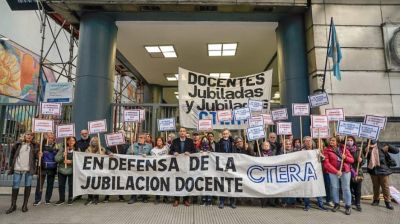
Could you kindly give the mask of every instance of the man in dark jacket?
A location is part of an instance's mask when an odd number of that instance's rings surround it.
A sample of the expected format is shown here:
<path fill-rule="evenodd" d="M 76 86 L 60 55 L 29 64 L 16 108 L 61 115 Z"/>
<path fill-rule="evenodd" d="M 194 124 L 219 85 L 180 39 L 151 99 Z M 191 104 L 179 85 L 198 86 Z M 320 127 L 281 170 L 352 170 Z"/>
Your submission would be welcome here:
<path fill-rule="evenodd" d="M 77 145 L 81 152 L 85 152 L 86 150 L 89 146 L 90 140 L 91 140 L 89 135 L 88 130 L 84 129 L 83 130 L 82 129 L 80 133 L 81 135 L 81 139 L 77 141 Z"/>
<path fill-rule="evenodd" d="M 217 152 L 224 153 L 236 153 L 236 150 L 233 143 L 234 142 L 230 132 L 228 129 L 224 129 L 222 133 L 222 137 L 218 143 L 217 144 L 216 149 L 217 147 Z M 221 209 L 225 208 L 224 207 L 224 201 L 228 198 L 222 197 L 220 197 L 220 202 L 218 207 Z M 232 208 L 236 208 L 236 202 L 235 198 L 229 198 L 230 204 L 230 205 Z"/>
<path fill-rule="evenodd" d="M 277 136 L 276 133 L 272 132 L 270 133 L 269 134 L 268 141 L 270 142 L 271 148 L 272 151 L 274 155 L 278 155 L 282 154 L 282 144 L 278 142 Z"/>
<path fill-rule="evenodd" d="M 22 142 L 17 142 L 13 147 L 11 151 L 10 158 L 10 168 L 9 175 L 13 175 L 13 180 L 12 193 L 11 204 L 10 208 L 6 212 L 6 214 L 10 214 L 16 210 L 16 204 L 17 198 L 19 191 L 19 186 L 21 182 L 23 175 L 25 182 L 24 199 L 22 209 L 23 213 L 28 211 L 27 205 L 31 191 L 32 177 L 36 171 L 36 161 L 38 157 L 38 147 L 33 141 L 34 134 L 29 131 L 24 134 L 24 138 Z"/>
<path fill-rule="evenodd" d="M 172 155 L 179 156 L 177 155 L 183 154 L 187 156 L 192 153 L 196 152 L 193 140 L 189 138 L 185 137 L 187 136 L 187 132 L 186 128 L 182 127 L 181 127 L 179 131 L 179 138 L 174 139 L 172 142 L 169 153 Z M 183 197 L 184 205 L 186 206 L 190 206 L 189 198 L 190 197 L 187 196 Z M 175 197 L 175 202 L 174 200 L 173 206 L 176 207 L 179 205 L 179 201 L 180 201 L 179 197 Z"/>
<path fill-rule="evenodd" d="M 374 193 L 372 206 L 379 206 L 379 198 L 380 188 L 381 186 L 386 207 L 387 208 L 393 211 L 393 207 L 391 204 L 391 200 L 389 188 L 389 176 L 392 172 L 390 167 L 395 166 L 392 161 L 394 161 L 388 153 L 396 154 L 399 153 L 399 149 L 387 144 L 380 144 L 375 141 L 371 141 L 370 147 L 367 150 L 368 169 L 368 173 L 370 174 L 373 186 L 373 191 Z"/>

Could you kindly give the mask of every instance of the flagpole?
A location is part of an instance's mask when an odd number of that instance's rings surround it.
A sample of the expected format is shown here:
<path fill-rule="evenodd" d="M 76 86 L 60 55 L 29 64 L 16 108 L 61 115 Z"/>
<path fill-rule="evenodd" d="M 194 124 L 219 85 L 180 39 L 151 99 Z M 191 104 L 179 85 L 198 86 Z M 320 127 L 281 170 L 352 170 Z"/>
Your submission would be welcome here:
<path fill-rule="evenodd" d="M 329 33 L 327 46 L 326 57 L 324 71 L 323 77 L 322 90 L 323 92 L 325 89 L 325 84 L 326 76 L 327 66 L 328 58 L 329 46 L 331 38 L 332 28 L 333 21 L 333 17 L 331 17 L 331 19 Z"/>

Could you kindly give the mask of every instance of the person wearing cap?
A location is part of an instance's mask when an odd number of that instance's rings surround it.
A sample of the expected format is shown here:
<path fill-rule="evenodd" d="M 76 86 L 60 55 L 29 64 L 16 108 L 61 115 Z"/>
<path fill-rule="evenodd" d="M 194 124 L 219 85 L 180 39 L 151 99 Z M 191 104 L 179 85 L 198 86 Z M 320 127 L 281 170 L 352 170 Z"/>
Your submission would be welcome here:
<path fill-rule="evenodd" d="M 372 206 L 379 206 L 379 197 L 380 189 L 381 187 L 385 203 L 386 208 L 392 210 L 394 209 L 391 204 L 391 200 L 389 188 L 389 177 L 392 172 L 391 167 L 396 166 L 396 162 L 392 159 L 389 153 L 395 154 L 399 154 L 399 149 L 391 145 L 387 144 L 381 144 L 375 141 L 371 141 L 370 147 L 367 150 L 367 170 L 371 177 L 373 188 L 373 199 Z"/>

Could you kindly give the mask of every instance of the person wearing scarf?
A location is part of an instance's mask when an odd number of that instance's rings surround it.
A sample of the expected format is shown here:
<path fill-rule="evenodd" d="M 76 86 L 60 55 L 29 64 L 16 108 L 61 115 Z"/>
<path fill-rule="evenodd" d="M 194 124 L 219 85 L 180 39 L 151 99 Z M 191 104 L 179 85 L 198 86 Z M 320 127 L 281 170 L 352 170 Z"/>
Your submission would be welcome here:
<path fill-rule="evenodd" d="M 350 184 L 351 174 L 350 169 L 351 165 L 354 161 L 353 157 L 350 152 L 346 147 L 339 145 L 339 139 L 336 137 L 331 137 L 329 140 L 329 145 L 324 151 L 324 155 L 325 159 L 323 165 L 325 169 L 329 174 L 330 179 L 331 183 L 331 189 L 334 203 L 334 207 L 332 208 L 332 212 L 336 212 L 340 209 L 339 198 L 339 182 L 341 182 L 341 186 L 343 194 L 345 205 L 345 214 L 350 216 L 351 212 L 351 199 Z M 344 165 L 341 167 L 342 160 Z"/>
<path fill-rule="evenodd" d="M 368 173 L 370 174 L 373 186 L 373 190 L 374 194 L 373 199 L 372 206 L 379 206 L 379 197 L 380 189 L 381 187 L 385 203 L 387 209 L 393 210 L 393 206 L 391 204 L 391 200 L 389 188 L 389 177 L 392 172 L 390 167 L 393 166 L 390 155 L 388 153 L 396 154 L 399 153 L 399 149 L 387 144 L 380 144 L 372 139 L 369 149 L 367 149 Z"/>
<path fill-rule="evenodd" d="M 351 169 L 351 181 L 350 185 L 352 196 L 354 199 L 354 203 L 356 207 L 356 210 L 361 212 L 362 210 L 360 202 L 361 196 L 362 183 L 363 175 L 362 167 L 365 161 L 364 160 L 364 156 L 361 150 L 363 150 L 357 147 L 355 139 L 353 136 L 348 136 L 346 144 L 346 149 L 349 150 L 353 157 L 355 162 L 352 164 Z M 358 174 L 357 171 L 357 167 L 359 167 L 358 170 Z M 361 156 L 360 158 L 360 154 L 361 152 Z"/>

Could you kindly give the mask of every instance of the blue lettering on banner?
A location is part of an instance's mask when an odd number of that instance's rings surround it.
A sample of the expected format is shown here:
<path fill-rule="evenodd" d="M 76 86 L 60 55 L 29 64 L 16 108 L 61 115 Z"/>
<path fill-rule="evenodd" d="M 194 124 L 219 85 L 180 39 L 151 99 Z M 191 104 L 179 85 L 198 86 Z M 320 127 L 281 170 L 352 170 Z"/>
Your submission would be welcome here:
<path fill-rule="evenodd" d="M 276 166 L 266 166 L 254 165 L 249 167 L 247 171 L 247 175 L 250 181 L 256 183 L 260 183 L 264 182 L 269 183 L 282 183 L 303 182 L 307 182 L 311 180 L 318 180 L 317 175 L 314 167 L 311 162 L 306 162 L 304 166 L 302 171 L 301 167 L 297 164 L 291 164 Z"/>
<path fill-rule="evenodd" d="M 217 113 L 216 111 L 200 111 L 198 115 L 199 119 L 199 120 L 206 119 L 211 119 L 212 121 L 213 126 L 216 125 L 217 125 Z M 239 121 L 232 118 L 232 120 L 230 121 L 222 121 L 218 123 L 220 125 L 240 125 L 243 123 L 241 122 L 246 123 L 248 121 Z"/>

